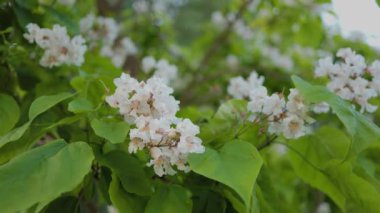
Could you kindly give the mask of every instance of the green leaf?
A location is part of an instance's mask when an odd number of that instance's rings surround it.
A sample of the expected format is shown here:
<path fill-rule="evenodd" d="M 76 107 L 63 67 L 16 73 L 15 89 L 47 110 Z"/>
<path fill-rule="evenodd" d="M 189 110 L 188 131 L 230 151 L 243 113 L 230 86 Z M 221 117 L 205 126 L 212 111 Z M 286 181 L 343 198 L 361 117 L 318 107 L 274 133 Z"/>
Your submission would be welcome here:
<path fill-rule="evenodd" d="M 123 188 L 119 181 L 119 179 L 115 176 L 117 175 L 112 175 L 112 180 L 109 187 L 109 193 L 112 204 L 117 208 L 119 212 L 126 213 L 128 213 L 143 212 L 143 211 L 145 204 L 145 200 L 144 200 L 126 192 Z"/>
<path fill-rule="evenodd" d="M 16 3 L 20 6 L 26 9 L 31 10 L 37 7 L 38 5 L 38 0 L 16 0 Z"/>
<path fill-rule="evenodd" d="M 339 187 L 346 198 L 346 204 L 345 208 L 347 212 L 362 212 L 375 213 L 379 212 L 380 194 L 373 185 L 364 179 L 353 173 L 350 163 L 347 162 L 339 166 L 339 168 L 334 167 L 328 170 L 329 175 L 333 182 L 338 187 Z"/>
<path fill-rule="evenodd" d="M 26 123 L 19 127 L 14 129 L 6 134 L 0 137 L 0 148 L 4 146 L 6 144 L 10 142 L 16 141 L 17 140 L 21 138 L 29 127 L 31 123 L 30 121 Z"/>
<path fill-rule="evenodd" d="M 187 213 L 192 213 L 192 204 L 191 195 L 189 191 L 182 187 L 178 185 L 163 185 L 158 187 L 157 191 L 154 193 L 148 203 L 144 212 L 147 213 L 154 213 L 158 212 L 165 213 L 172 213 L 176 212 Z"/>
<path fill-rule="evenodd" d="M 289 153 L 291 163 L 296 173 L 306 182 L 314 187 L 319 189 L 326 194 L 340 207 L 343 212 L 378 212 L 378 204 L 380 201 L 380 194 L 375 185 L 354 173 L 351 163 L 345 159 L 345 153 L 348 149 L 350 145 L 349 140 L 346 136 L 337 129 L 325 127 L 317 131 L 314 136 L 309 136 L 303 137 L 295 141 L 288 146 L 290 148 Z"/>
<path fill-rule="evenodd" d="M 11 96 L 4 94 L 0 94 L 0 121 L 1 125 L 0 130 L 0 135 L 2 135 L 12 129 L 15 125 L 19 119 L 20 115 L 20 111 L 19 107 L 16 102 Z"/>
<path fill-rule="evenodd" d="M 350 140 L 341 132 L 337 129 L 329 128 L 322 128 L 312 135 L 300 138 L 294 141 L 287 147 L 291 148 L 288 152 L 292 166 L 296 174 L 304 181 L 325 193 L 342 209 L 344 209 L 345 203 L 345 199 L 339 188 L 331 181 L 329 175 L 324 169 L 333 162 L 335 163 L 340 162 L 344 159 L 346 151 L 349 147 Z"/>
<path fill-rule="evenodd" d="M 39 204 L 37 211 L 45 204 L 60 196 L 62 193 L 67 192 L 75 188 L 82 180 L 86 174 L 90 171 L 93 158 L 92 150 L 86 143 L 82 142 L 67 144 L 63 140 L 59 140 L 40 147 L 36 148 L 18 156 L 5 165 L 0 166 L 0 198 L 0 208 L 5 212 L 13 212 L 25 210 L 35 204 Z"/>
<path fill-rule="evenodd" d="M 362 151 L 367 148 L 372 144 L 379 141 L 380 135 L 380 128 L 363 115 L 355 110 L 350 104 L 342 99 L 336 95 L 327 90 L 325 86 L 314 86 L 307 82 L 296 76 L 293 76 L 292 79 L 297 89 L 307 101 L 312 103 L 327 102 L 344 125 L 347 131 L 352 138 L 352 144 L 349 155 L 352 156 Z"/>
<path fill-rule="evenodd" d="M 245 118 L 247 117 L 247 112 L 248 114 L 247 107 L 247 100 L 234 99 L 229 101 L 228 101 L 220 106 L 214 117 L 214 118 L 228 120 L 236 120 L 240 121 Z"/>
<path fill-rule="evenodd" d="M 232 188 L 242 199 L 247 207 L 249 207 L 252 195 L 253 187 L 262 165 L 263 161 L 259 153 L 254 146 L 244 141 L 235 140 L 225 144 L 219 151 L 208 148 L 207 147 L 205 153 L 201 154 L 191 154 L 188 158 L 191 169 L 195 172 L 211 179 L 216 180 Z M 244 175 L 241 175 L 243 171 Z"/>
<path fill-rule="evenodd" d="M 128 134 L 129 130 L 129 124 L 125 122 L 121 121 L 118 122 L 95 119 L 91 121 L 91 126 L 93 129 L 96 135 L 100 136 L 100 137 L 104 138 L 114 144 L 120 143 L 124 142 Z"/>
<path fill-rule="evenodd" d="M 107 166 L 119 177 L 124 188 L 128 192 L 133 193 L 144 196 L 151 195 L 152 191 L 151 181 L 145 173 L 143 169 L 143 165 L 136 159 L 130 155 L 124 152 L 115 150 L 108 153 L 101 157 L 101 162 Z"/>
<path fill-rule="evenodd" d="M 75 113 L 79 113 L 88 112 L 94 110 L 94 108 L 91 102 L 86 99 L 82 97 L 78 97 L 70 102 L 68 106 L 68 110 L 71 112 Z"/>
<path fill-rule="evenodd" d="M 59 24 L 64 26 L 68 28 L 69 32 L 74 33 L 72 34 L 76 35 L 80 33 L 79 26 L 78 22 L 73 19 L 72 16 L 74 14 L 70 14 L 70 11 L 64 10 L 64 8 L 59 9 L 59 10 L 49 6 L 44 5 L 43 7 L 46 11 L 47 18 L 48 17 L 52 19 L 51 22 L 55 24 Z"/>
<path fill-rule="evenodd" d="M 46 111 L 60 102 L 69 98 L 73 96 L 75 94 L 67 93 L 59 93 L 59 94 L 47 96 L 42 96 L 37 98 L 31 105 L 29 111 L 29 119 L 30 121 L 37 117 L 39 115 Z"/>

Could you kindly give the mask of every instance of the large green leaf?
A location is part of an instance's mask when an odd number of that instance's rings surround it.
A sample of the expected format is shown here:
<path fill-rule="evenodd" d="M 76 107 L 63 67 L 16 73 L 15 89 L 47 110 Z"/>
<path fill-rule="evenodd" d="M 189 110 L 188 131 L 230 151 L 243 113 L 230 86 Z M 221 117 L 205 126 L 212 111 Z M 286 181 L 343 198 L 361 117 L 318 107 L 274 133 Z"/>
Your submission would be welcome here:
<path fill-rule="evenodd" d="M 350 140 L 341 132 L 337 129 L 324 127 L 317 131 L 314 135 L 303 137 L 295 141 L 287 146 L 290 148 L 289 153 L 291 163 L 296 173 L 300 177 L 306 182 L 325 193 L 340 207 L 342 211 L 355 212 L 378 212 L 378 204 L 380 201 L 380 194 L 371 183 L 353 172 L 351 164 L 345 157 L 346 150 L 350 148 Z"/>
<path fill-rule="evenodd" d="M 95 119 L 91 121 L 91 126 L 93 129 L 96 135 L 106 139 L 112 143 L 116 144 L 119 143 L 123 143 L 125 140 L 127 136 L 129 131 L 129 127 L 128 123 L 121 121 L 109 121 Z"/>
<path fill-rule="evenodd" d="M 312 103 L 327 102 L 331 107 L 341 121 L 344 125 L 347 131 L 352 137 L 352 144 L 349 155 L 354 155 L 367 148 L 372 144 L 379 141 L 380 137 L 380 128 L 378 127 L 366 117 L 354 109 L 351 104 L 345 101 L 336 95 L 327 90 L 325 86 L 316 86 L 309 83 L 296 76 L 293 76 L 292 79 L 297 89 L 307 101 Z"/>
<path fill-rule="evenodd" d="M 91 102 L 86 99 L 82 97 L 77 97 L 79 98 L 76 98 L 69 103 L 68 108 L 69 111 L 75 113 L 79 113 L 88 112 L 94 110 L 94 108 Z"/>
<path fill-rule="evenodd" d="M 208 142 L 218 143 L 218 141 L 224 142 L 220 144 L 222 144 L 227 141 L 231 140 L 236 137 L 244 122 L 248 115 L 247 108 L 247 101 L 238 99 L 234 99 L 226 102 L 221 105 L 213 117 L 206 123 L 201 126 L 201 131 L 200 136 L 206 145 Z"/>
<path fill-rule="evenodd" d="M 29 111 L 29 120 L 32 120 L 41 114 L 60 102 L 69 98 L 73 96 L 75 94 L 67 93 L 60 93 L 58 94 L 38 97 L 31 105 Z"/>
<path fill-rule="evenodd" d="M 119 177 L 124 188 L 128 192 L 133 193 L 144 196 L 152 194 L 152 190 L 151 181 L 145 173 L 143 169 L 144 165 L 140 163 L 140 161 L 131 156 L 131 155 L 121 151 L 112 151 L 101 157 L 101 162 L 107 166 Z"/>
<path fill-rule="evenodd" d="M 314 187 L 317 188 L 325 193 L 342 209 L 344 209 L 345 203 L 345 199 L 339 188 L 332 182 L 328 173 L 324 169 L 328 166 L 340 162 L 344 159 L 346 150 L 350 147 L 350 140 L 341 132 L 337 129 L 329 128 L 322 128 L 312 135 L 300 138 L 292 142 L 289 146 L 290 150 L 288 151 L 291 163 L 295 172 L 300 178 Z"/>
<path fill-rule="evenodd" d="M 165 213 L 173 213 L 175 212 L 188 213 L 192 212 L 192 204 L 191 195 L 189 191 L 182 187 L 178 185 L 163 185 L 159 186 L 155 193 L 153 194 L 146 207 L 145 213 L 154 213 L 158 212 Z"/>
<path fill-rule="evenodd" d="M 0 137 L 0 148 L 4 146 L 6 144 L 10 142 L 16 141 L 17 140 L 21 138 L 29 127 L 31 123 L 30 121 L 26 123 L 19 127 L 14 129 L 6 134 Z"/>
<path fill-rule="evenodd" d="M 1 136 L 0 139 L 0 148 L 6 144 L 17 140 L 21 138 L 29 127 L 34 119 L 39 115 L 43 113 L 55 105 L 64 100 L 73 96 L 73 94 L 67 93 L 62 93 L 58 94 L 49 96 L 42 96 L 38 98 L 34 101 L 32 103 L 29 110 L 29 121 L 24 124 L 23 125 L 16 128 L 6 134 Z"/>
<path fill-rule="evenodd" d="M 211 179 L 216 180 L 230 187 L 239 194 L 239 195 L 247 207 L 249 207 L 252 195 L 253 187 L 262 165 L 263 161 L 259 153 L 254 146 L 245 141 L 235 140 L 227 143 L 218 151 L 207 147 L 205 153 L 201 154 L 193 154 L 189 156 L 189 162 L 191 169 L 195 172 Z"/>
<path fill-rule="evenodd" d="M 123 188 L 119 180 L 116 175 L 112 175 L 112 180 L 109 187 L 109 193 L 112 204 L 117 208 L 119 212 L 126 213 L 128 213 L 143 212 L 145 201 L 133 195 L 126 192 Z"/>
<path fill-rule="evenodd" d="M 24 210 L 33 205 L 38 203 L 38 209 L 42 208 L 43 205 L 58 197 L 63 193 L 74 189 L 82 180 L 86 174 L 90 171 L 93 158 L 92 150 L 85 142 L 79 142 L 68 144 L 60 140 L 29 151 L 13 159 L 8 163 L 0 166 L 0 209 L 4 212 L 14 212 Z"/>
<path fill-rule="evenodd" d="M 2 135 L 12 129 L 19 119 L 20 114 L 20 110 L 19 107 L 16 102 L 11 96 L 4 94 L 0 94 L 0 124 L 1 122 L 0 131 L 0 135 Z"/>
<path fill-rule="evenodd" d="M 248 114 L 247 107 L 247 101 L 245 100 L 236 99 L 232 99 L 221 105 L 217 111 L 214 117 L 215 118 L 217 118 L 227 120 L 235 120 L 240 121 L 247 117 L 247 112 Z"/>

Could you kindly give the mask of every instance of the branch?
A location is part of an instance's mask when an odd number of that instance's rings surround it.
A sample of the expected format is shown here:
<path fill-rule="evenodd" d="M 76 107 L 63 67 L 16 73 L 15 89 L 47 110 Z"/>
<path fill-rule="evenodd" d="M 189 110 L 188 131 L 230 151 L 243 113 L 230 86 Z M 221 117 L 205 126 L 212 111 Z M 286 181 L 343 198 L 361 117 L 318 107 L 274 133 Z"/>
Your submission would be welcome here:
<path fill-rule="evenodd" d="M 278 138 L 277 137 L 276 135 L 271 138 L 267 138 L 267 140 L 265 141 L 266 142 L 257 147 L 258 150 L 261 150 L 267 147 L 273 143 L 271 142 L 275 142 L 273 141 Z"/>

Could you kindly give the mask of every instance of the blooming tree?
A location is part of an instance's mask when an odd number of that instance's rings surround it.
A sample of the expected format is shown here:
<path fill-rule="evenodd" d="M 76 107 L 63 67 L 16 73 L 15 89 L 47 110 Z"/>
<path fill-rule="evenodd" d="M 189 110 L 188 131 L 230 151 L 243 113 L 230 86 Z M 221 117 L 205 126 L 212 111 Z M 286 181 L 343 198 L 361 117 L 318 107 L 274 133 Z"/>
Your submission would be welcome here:
<path fill-rule="evenodd" d="M 184 212 L 379 212 L 380 193 L 379 186 L 380 163 L 379 154 L 380 130 L 379 126 L 380 53 L 356 34 L 355 39 L 343 37 L 339 32 L 324 25 L 320 14 L 332 13 L 330 0 L 297 0 L 275 1 L 245 0 L 222 1 L 178 0 L 153 1 L 145 0 L 80 1 L 70 0 L 2 0 L 0 6 L 0 212 L 163 212 L 167 213 Z"/>

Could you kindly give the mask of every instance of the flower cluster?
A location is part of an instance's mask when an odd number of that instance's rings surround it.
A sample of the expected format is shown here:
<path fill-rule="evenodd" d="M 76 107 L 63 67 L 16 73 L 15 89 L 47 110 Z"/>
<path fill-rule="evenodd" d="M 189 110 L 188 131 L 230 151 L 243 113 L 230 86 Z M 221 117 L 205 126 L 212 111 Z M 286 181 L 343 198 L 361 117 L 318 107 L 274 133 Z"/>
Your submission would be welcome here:
<path fill-rule="evenodd" d="M 135 0 L 132 5 L 132 8 L 138 13 L 146 13 L 153 12 L 160 15 L 167 15 L 170 17 L 174 16 L 175 9 L 176 9 L 182 6 L 188 2 L 185 0 L 169 0 L 159 1 L 139 0 Z"/>
<path fill-rule="evenodd" d="M 225 17 L 220 11 L 216 11 L 212 13 L 211 19 L 214 25 L 220 29 L 225 29 L 229 23 L 232 23 L 234 32 L 242 38 L 246 40 L 252 39 L 253 35 L 253 30 L 248 26 L 246 24 L 243 20 L 236 17 L 236 13 L 230 13 Z"/>
<path fill-rule="evenodd" d="M 100 43 L 102 46 L 100 51 L 101 55 L 111 58 L 113 64 L 117 67 L 121 67 L 124 63 L 127 57 L 132 55 L 136 55 L 138 50 L 136 46 L 132 40 L 128 37 L 124 37 L 120 39 L 117 39 L 120 31 L 120 27 L 119 26 L 114 19 L 110 18 L 100 17 L 96 17 L 92 14 L 88 14 L 85 18 L 83 18 L 80 22 L 81 33 L 86 36 L 90 42 L 91 49 Z"/>
<path fill-rule="evenodd" d="M 264 76 L 259 76 L 254 70 L 250 75 L 247 80 L 240 76 L 231 79 L 229 83 L 229 85 L 227 89 L 228 94 L 232 96 L 234 98 L 242 99 L 243 98 L 248 98 L 250 94 L 251 91 L 263 85 L 264 80 Z"/>
<path fill-rule="evenodd" d="M 281 53 L 278 49 L 274 47 L 264 46 L 261 50 L 261 54 L 272 62 L 274 66 L 279 67 L 285 70 L 290 71 L 294 68 L 294 64 L 292 58 L 286 55 Z"/>
<path fill-rule="evenodd" d="M 181 119 L 174 116 L 179 109 L 179 102 L 171 95 L 173 90 L 162 82 L 161 78 L 151 78 L 146 82 L 140 82 L 126 74 L 122 74 L 120 78 L 115 79 L 116 90 L 114 94 L 105 98 L 109 105 L 119 109 L 120 114 L 122 114 L 127 122 L 133 124 L 137 127 L 130 130 L 130 137 L 129 152 L 133 153 L 143 149 L 148 149 L 152 158 L 147 166 L 153 166 L 155 173 L 159 176 L 167 174 L 172 175 L 176 173 L 172 166 L 176 166 L 178 170 L 188 172 L 189 168 L 187 165 L 187 157 L 189 153 L 200 153 L 204 152 L 201 139 L 196 136 L 199 132 L 199 127 L 195 125 L 188 119 Z"/>
<path fill-rule="evenodd" d="M 138 50 L 136 46 L 132 40 L 128 37 L 125 37 L 120 40 L 115 42 L 113 46 L 104 46 L 101 50 L 101 54 L 108 57 L 112 59 L 113 64 L 117 67 L 122 67 L 125 62 L 125 61 L 128 56 L 132 56 L 137 54 Z"/>
<path fill-rule="evenodd" d="M 357 104 L 361 107 L 360 111 L 361 113 L 366 112 L 373 113 L 377 108 L 377 106 L 371 105 L 368 101 L 372 98 L 378 96 L 380 91 L 380 61 L 375 61 L 370 65 L 368 67 L 363 56 L 356 53 L 349 48 L 339 49 L 336 55 L 340 60 L 334 64 L 332 57 L 327 57 L 319 60 L 318 64 L 315 70 L 315 77 L 323 77 L 327 76 L 329 80 L 327 88 L 338 95 L 342 98 L 351 102 Z"/>
<path fill-rule="evenodd" d="M 87 16 L 80 20 L 80 25 L 81 33 L 87 37 L 89 41 L 94 42 L 100 42 L 104 45 L 112 45 L 116 38 L 117 38 L 119 31 L 119 26 L 113 18 L 100 17 L 96 17 L 92 14 L 91 13 L 87 15 Z M 91 44 L 94 45 L 96 44 Z"/>
<path fill-rule="evenodd" d="M 254 114 L 252 119 L 260 119 L 260 117 L 265 117 L 268 122 L 268 132 L 272 134 L 283 134 L 284 137 L 289 139 L 301 137 L 309 132 L 307 124 L 311 122 L 311 119 L 307 116 L 308 107 L 299 93 L 296 89 L 290 89 L 290 93 L 288 96 L 288 100 L 286 101 L 282 94 L 278 94 L 276 93 L 269 96 L 265 87 L 261 86 L 256 89 L 251 91 L 250 96 L 250 101 L 248 104 L 248 110 Z"/>
<path fill-rule="evenodd" d="M 66 28 L 59 25 L 54 25 L 52 29 L 40 28 L 37 24 L 31 23 L 26 26 L 28 33 L 24 33 L 24 38 L 28 40 L 28 42 L 32 43 L 36 43 L 40 48 L 44 49 L 44 53 L 40 61 L 40 66 L 51 68 L 55 66 L 59 66 L 63 64 L 80 66 L 84 61 L 84 54 L 88 48 L 84 45 L 85 41 L 81 36 L 75 36 L 71 40 L 67 32 Z"/>
<path fill-rule="evenodd" d="M 151 56 L 148 56 L 143 58 L 142 63 L 142 69 L 145 73 L 149 73 L 153 71 L 154 70 L 153 78 L 154 77 L 160 78 L 162 79 L 164 83 L 168 84 L 173 81 L 176 80 L 178 71 L 177 67 L 175 65 L 169 64 L 168 60 L 163 59 L 157 60 Z"/>
<path fill-rule="evenodd" d="M 307 114 L 310 108 L 306 104 L 301 96 L 296 89 L 290 89 L 290 93 L 285 101 L 284 95 L 275 93 L 269 96 L 267 89 L 263 86 L 264 79 L 262 76 L 258 76 L 256 72 L 253 71 L 246 82 L 242 77 L 237 77 L 231 80 L 228 90 L 236 98 L 242 98 L 249 97 L 249 102 L 247 106 L 248 111 L 252 113 L 251 120 L 255 122 L 259 122 L 268 121 L 268 132 L 271 134 L 281 134 L 288 139 L 301 137 L 309 132 L 308 123 L 312 122 L 312 120 Z"/>

